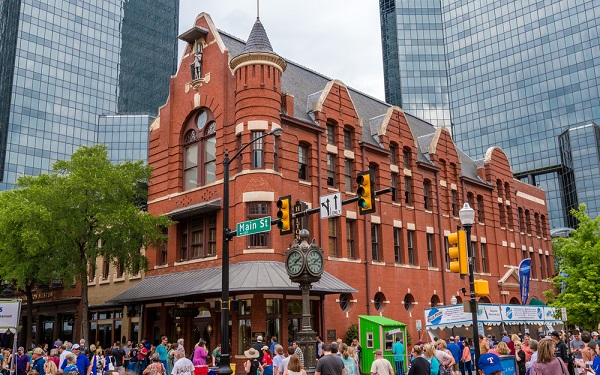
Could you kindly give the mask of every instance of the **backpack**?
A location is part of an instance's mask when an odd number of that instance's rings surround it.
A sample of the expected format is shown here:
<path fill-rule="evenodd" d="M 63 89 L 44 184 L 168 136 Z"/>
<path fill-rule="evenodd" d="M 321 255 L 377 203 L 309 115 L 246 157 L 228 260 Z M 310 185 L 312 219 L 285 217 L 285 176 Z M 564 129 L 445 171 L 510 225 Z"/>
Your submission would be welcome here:
<path fill-rule="evenodd" d="M 112 356 L 110 356 L 109 359 L 108 366 L 108 370 L 114 370 L 116 365 L 116 359 Z"/>
<path fill-rule="evenodd" d="M 135 347 L 135 349 L 131 349 L 130 354 L 130 362 L 137 362 L 138 360 L 138 351 Z"/>

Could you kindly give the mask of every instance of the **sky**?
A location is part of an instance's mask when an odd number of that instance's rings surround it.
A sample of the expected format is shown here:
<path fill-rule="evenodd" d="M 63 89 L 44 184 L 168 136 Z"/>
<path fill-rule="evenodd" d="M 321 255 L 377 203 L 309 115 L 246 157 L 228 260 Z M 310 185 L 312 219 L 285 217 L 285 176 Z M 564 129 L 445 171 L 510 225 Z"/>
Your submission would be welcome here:
<path fill-rule="evenodd" d="M 275 53 L 289 60 L 304 66 L 330 78 L 340 80 L 348 86 L 381 100 L 385 100 L 379 12 L 379 2 L 375 0 L 260 0 L 259 15 Z M 200 13 L 205 12 L 209 14 L 217 28 L 246 41 L 257 17 L 257 0 L 180 0 L 180 14 L 179 23 L 180 33 L 190 29 L 194 24 L 194 20 Z M 179 44 L 179 59 L 182 55 L 183 42 Z"/>

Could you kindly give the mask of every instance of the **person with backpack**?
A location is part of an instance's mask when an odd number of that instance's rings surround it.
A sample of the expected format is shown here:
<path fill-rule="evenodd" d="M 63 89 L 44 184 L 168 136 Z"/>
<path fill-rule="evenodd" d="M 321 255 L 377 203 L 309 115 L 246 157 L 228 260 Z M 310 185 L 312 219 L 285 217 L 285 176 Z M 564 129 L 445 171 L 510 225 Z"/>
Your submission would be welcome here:
<path fill-rule="evenodd" d="M 132 345 L 130 350 L 129 353 L 129 362 L 127 371 L 129 372 L 138 373 L 137 369 L 138 363 L 138 348 L 137 344 L 133 344 L 135 345 Z"/>
<path fill-rule="evenodd" d="M 247 375 L 262 375 L 264 370 L 261 364 L 258 360 L 259 354 L 258 350 L 254 349 L 255 348 L 251 348 L 243 352 L 248 360 L 245 362 L 244 367 Z"/>

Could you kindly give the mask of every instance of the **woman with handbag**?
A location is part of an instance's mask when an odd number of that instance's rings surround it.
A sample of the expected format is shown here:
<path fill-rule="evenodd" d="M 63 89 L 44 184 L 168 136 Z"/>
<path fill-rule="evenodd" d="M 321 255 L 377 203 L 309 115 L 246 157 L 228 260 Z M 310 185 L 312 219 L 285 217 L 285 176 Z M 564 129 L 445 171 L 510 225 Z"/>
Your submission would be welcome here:
<path fill-rule="evenodd" d="M 472 375 L 471 366 L 471 353 L 469 344 L 468 339 L 464 339 L 466 340 L 463 340 L 463 344 L 462 355 L 459 367 L 461 372 L 461 375 L 465 375 L 468 372 L 469 375 Z"/>
<path fill-rule="evenodd" d="M 569 375 L 568 369 L 564 362 L 560 358 L 556 358 L 554 353 L 555 345 L 554 340 L 545 338 L 538 343 L 538 356 L 537 361 L 532 364 L 530 374 L 533 375 Z"/>

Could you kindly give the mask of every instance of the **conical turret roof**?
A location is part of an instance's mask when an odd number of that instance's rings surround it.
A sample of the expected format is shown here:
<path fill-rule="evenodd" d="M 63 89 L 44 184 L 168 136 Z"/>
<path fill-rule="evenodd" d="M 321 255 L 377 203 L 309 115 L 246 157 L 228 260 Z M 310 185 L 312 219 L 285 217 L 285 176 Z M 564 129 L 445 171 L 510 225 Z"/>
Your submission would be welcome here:
<path fill-rule="evenodd" d="M 266 32 L 258 16 L 249 36 L 245 47 L 242 54 L 251 53 L 274 53 L 268 37 Z"/>

